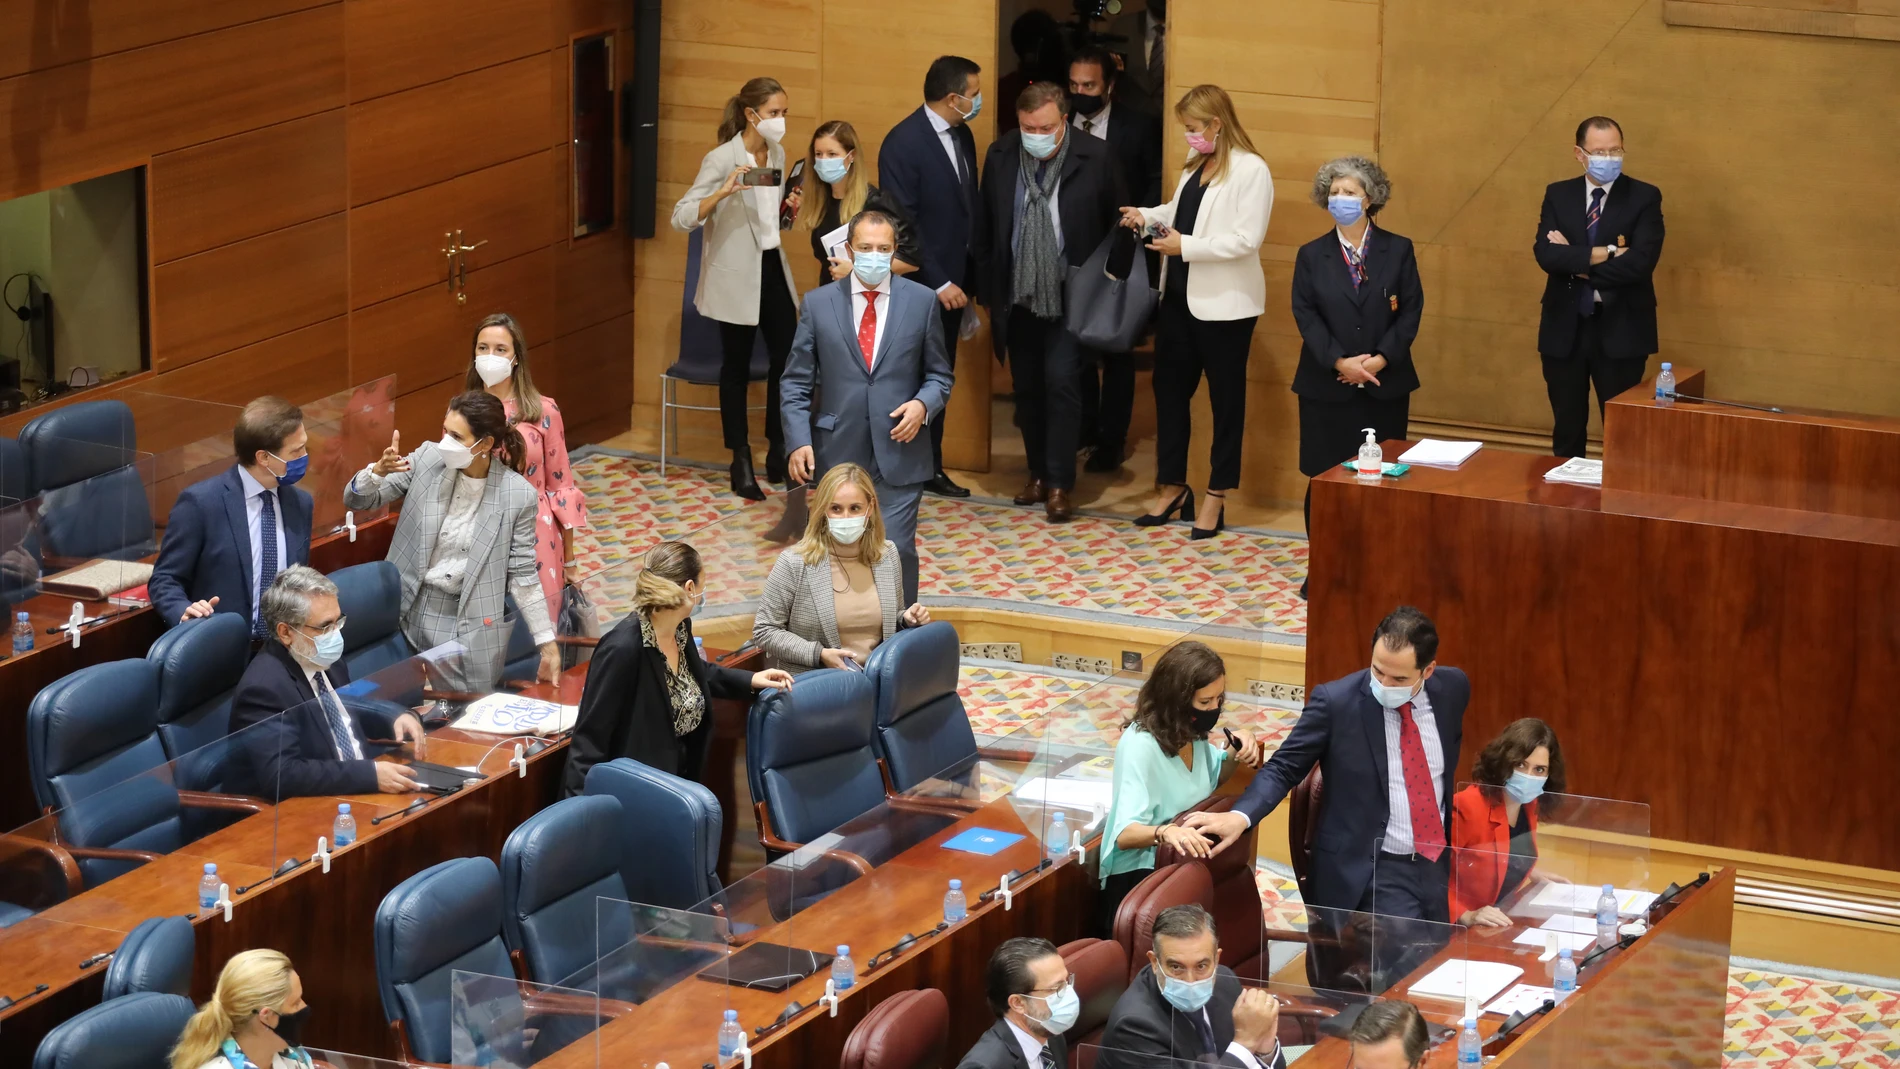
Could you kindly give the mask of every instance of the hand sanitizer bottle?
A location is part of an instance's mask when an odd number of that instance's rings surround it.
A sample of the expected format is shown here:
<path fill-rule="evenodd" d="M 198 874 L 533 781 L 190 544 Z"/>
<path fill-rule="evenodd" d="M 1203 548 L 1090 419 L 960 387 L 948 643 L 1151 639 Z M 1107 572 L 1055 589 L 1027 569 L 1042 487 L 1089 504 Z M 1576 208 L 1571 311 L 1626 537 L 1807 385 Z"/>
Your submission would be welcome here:
<path fill-rule="evenodd" d="M 1376 430 L 1372 428 L 1364 428 L 1366 439 L 1359 448 L 1356 465 L 1357 469 L 1356 477 L 1362 481 L 1375 482 L 1381 477 L 1383 462 L 1382 451 L 1376 439 Z"/>

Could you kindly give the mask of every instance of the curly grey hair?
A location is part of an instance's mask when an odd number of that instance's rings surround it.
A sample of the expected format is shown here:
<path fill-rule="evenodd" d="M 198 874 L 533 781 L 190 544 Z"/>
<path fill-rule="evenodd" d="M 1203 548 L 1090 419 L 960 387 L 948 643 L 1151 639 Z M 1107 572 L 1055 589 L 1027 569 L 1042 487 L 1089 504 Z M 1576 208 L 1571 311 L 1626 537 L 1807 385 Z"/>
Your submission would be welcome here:
<path fill-rule="evenodd" d="M 1329 161 L 1321 167 L 1315 177 L 1311 195 L 1314 203 L 1323 208 L 1327 206 L 1332 184 L 1339 177 L 1351 177 L 1357 180 L 1367 193 L 1366 215 L 1374 216 L 1386 205 L 1391 193 L 1391 182 L 1379 164 L 1368 158 L 1360 156 L 1345 156 Z"/>
<path fill-rule="evenodd" d="M 260 614 L 268 632 L 275 637 L 278 623 L 288 624 L 294 627 L 304 624 L 308 618 L 309 600 L 312 596 L 336 596 L 338 589 L 330 579 L 314 569 L 304 565 L 293 565 L 278 574 L 260 600 Z"/>

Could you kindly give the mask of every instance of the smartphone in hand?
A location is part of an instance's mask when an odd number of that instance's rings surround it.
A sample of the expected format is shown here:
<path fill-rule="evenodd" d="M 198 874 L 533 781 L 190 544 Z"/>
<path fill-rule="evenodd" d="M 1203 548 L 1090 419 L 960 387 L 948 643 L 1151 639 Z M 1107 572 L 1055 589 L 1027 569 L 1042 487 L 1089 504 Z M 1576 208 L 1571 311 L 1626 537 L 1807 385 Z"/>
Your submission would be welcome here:
<path fill-rule="evenodd" d="M 754 167 L 746 170 L 741 176 L 740 185 L 748 187 L 765 187 L 778 186 L 782 180 L 782 173 L 780 169 L 771 167 Z"/>

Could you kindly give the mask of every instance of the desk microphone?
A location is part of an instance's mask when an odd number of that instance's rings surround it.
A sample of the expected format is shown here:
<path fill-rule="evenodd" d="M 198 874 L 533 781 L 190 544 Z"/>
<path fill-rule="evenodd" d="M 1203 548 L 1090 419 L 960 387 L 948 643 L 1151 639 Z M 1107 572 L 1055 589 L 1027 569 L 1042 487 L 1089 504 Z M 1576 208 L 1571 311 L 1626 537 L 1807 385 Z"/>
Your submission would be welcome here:
<path fill-rule="evenodd" d="M 1781 414 L 1785 411 L 1778 406 L 1747 403 L 1706 397 L 1687 395 L 1673 392 L 1669 395 L 1671 400 L 1692 403 L 1720 405 L 1730 407 L 1772 413 Z"/>
<path fill-rule="evenodd" d="M 82 971 L 110 960 L 117 951 L 106 951 L 84 959 L 80 962 L 78 968 Z"/>
<path fill-rule="evenodd" d="M 447 797 L 463 789 L 463 785 L 458 785 L 432 797 L 419 798 L 414 802 L 400 810 L 375 817 L 371 819 L 372 826 L 380 825 L 384 821 L 412 813 L 427 806 L 434 800 Z"/>
<path fill-rule="evenodd" d="M 296 869 L 303 864 L 307 863 L 308 859 L 300 858 L 291 858 L 286 860 L 268 876 L 249 885 L 242 886 L 235 889 L 234 894 L 242 895 Z"/>
<path fill-rule="evenodd" d="M 0 1010 L 3 1010 L 16 1004 L 16 999 L 10 996 L 0 996 Z M 32 998 L 43 992 L 48 991 L 49 985 L 43 983 L 36 986 L 34 990 L 21 998 Z"/>

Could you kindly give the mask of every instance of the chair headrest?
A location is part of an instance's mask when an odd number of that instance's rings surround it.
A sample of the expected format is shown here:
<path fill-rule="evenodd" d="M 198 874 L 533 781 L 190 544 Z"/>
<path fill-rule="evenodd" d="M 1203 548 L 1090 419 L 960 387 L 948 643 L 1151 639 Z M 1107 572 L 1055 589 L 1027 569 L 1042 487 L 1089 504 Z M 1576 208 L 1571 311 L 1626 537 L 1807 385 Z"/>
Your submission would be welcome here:
<path fill-rule="evenodd" d="M 937 621 L 920 628 L 901 631 L 874 650 L 866 671 L 876 679 L 877 726 L 888 727 L 935 700 L 958 692 L 960 656 L 960 641 L 954 626 L 944 621 Z"/>
<path fill-rule="evenodd" d="M 868 674 L 828 668 L 803 674 L 794 689 L 767 691 L 755 704 L 748 726 L 757 732 L 755 755 L 750 762 L 762 768 L 782 768 L 871 746 L 875 712 L 875 687 Z"/>
<path fill-rule="evenodd" d="M 386 1012 L 392 1021 L 402 1016 L 394 997 L 394 987 L 416 982 L 499 937 L 503 915 L 501 877 L 495 862 L 485 857 L 451 859 L 431 867 L 405 880 L 383 898 L 375 915 L 375 935 L 379 980 Z"/>
<path fill-rule="evenodd" d="M 346 567 L 328 575 L 337 588 L 340 611 L 348 617 L 344 631 L 345 653 L 352 653 L 399 630 L 402 595 L 401 576 L 395 565 L 386 559 Z"/>
<path fill-rule="evenodd" d="M 948 1039 L 949 1011 L 947 1000 L 939 989 L 929 988 L 896 993 L 875 1007 L 850 1033 L 840 1061 L 840 1069 L 934 1069 L 941 1064 Z"/>
<path fill-rule="evenodd" d="M 520 917 L 530 915 L 578 889 L 618 873 L 620 866 L 620 841 L 625 812 L 619 800 L 609 795 L 583 795 L 563 799 L 526 820 L 509 835 L 502 849 L 503 902 L 512 904 L 513 913 L 505 922 L 512 927 Z"/>
<path fill-rule="evenodd" d="M 634 900 L 664 907 L 686 909 L 704 901 L 720 891 L 720 882 L 716 874 L 724 813 L 716 796 L 706 786 L 653 768 L 628 757 L 592 765 L 585 778 L 585 795 L 617 798 L 624 812 L 640 813 L 640 820 L 622 822 L 620 830 L 622 883 Z"/>
<path fill-rule="evenodd" d="M 166 1064 L 170 1050 L 177 1043 L 195 1008 L 189 999 L 168 993 L 140 992 L 100 1003 L 61 1023 L 45 1036 L 34 1055 L 33 1069 L 145 1069 Z"/>
<path fill-rule="evenodd" d="M 34 494 L 26 451 L 16 439 L 8 437 L 0 437 L 0 505 L 22 501 Z"/>
<path fill-rule="evenodd" d="M 1114 922 L 1114 939 L 1125 948 L 1132 968 L 1138 968 L 1145 964 L 1153 939 L 1153 926 L 1160 913 L 1176 905 L 1196 904 L 1211 911 L 1213 904 L 1213 883 L 1208 869 L 1200 862 L 1186 862 L 1158 869 L 1140 882 L 1119 907 Z"/>
<path fill-rule="evenodd" d="M 239 613 L 217 613 L 209 617 L 186 621 L 168 630 L 149 650 L 145 659 L 158 665 L 158 723 L 169 723 L 236 689 L 250 660 L 250 628 L 246 619 Z"/>
<path fill-rule="evenodd" d="M 1104 1026 L 1116 1002 L 1126 989 L 1129 978 L 1129 965 L 1126 952 L 1121 944 L 1112 940 L 1090 938 L 1069 943 L 1057 948 L 1074 977 L 1077 994 L 1082 1004 L 1075 1023 L 1067 1032 L 1072 1044 L 1078 1039 Z"/>
<path fill-rule="evenodd" d="M 20 433 L 20 443 L 30 458 L 33 480 L 39 492 L 65 486 L 131 465 L 136 453 L 136 429 L 131 409 L 123 401 L 101 400 L 78 403 L 57 409 L 29 422 Z"/>
<path fill-rule="evenodd" d="M 139 992 L 159 992 L 188 997 L 195 954 L 195 938 L 192 926 L 182 915 L 147 919 L 135 927 L 121 943 L 106 972 L 103 997 L 108 1000 Z"/>
<path fill-rule="evenodd" d="M 156 734 L 158 699 L 158 666 L 141 658 L 90 665 L 54 682 L 36 694 L 28 710 L 29 760 L 34 773 L 35 786 Z M 50 798 L 41 798 L 41 805 L 57 804 Z"/>

